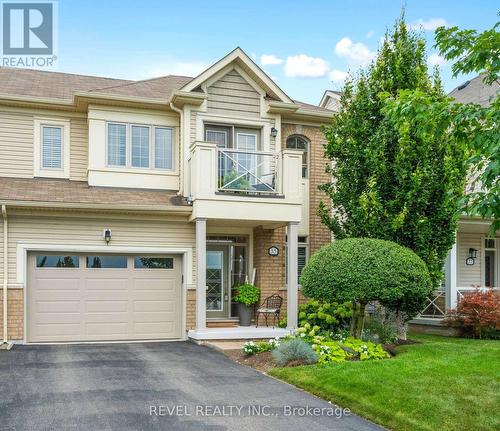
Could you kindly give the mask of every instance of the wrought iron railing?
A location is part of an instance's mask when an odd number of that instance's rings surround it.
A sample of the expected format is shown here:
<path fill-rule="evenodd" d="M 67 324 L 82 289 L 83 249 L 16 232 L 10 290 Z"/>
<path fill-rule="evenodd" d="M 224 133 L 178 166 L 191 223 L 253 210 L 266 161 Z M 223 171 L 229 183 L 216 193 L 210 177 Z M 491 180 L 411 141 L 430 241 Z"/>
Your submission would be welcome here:
<path fill-rule="evenodd" d="M 243 150 L 218 148 L 218 190 L 223 191 L 261 193 L 277 193 L 276 183 L 277 157 L 275 154 L 266 152 L 252 152 Z"/>

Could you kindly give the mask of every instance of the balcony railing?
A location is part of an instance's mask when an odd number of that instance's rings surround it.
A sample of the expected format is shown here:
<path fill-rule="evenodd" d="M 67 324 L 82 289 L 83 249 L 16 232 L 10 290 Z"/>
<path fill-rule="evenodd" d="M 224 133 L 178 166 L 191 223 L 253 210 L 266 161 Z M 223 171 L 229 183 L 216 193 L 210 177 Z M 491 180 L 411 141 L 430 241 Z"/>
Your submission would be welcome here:
<path fill-rule="evenodd" d="M 277 169 L 277 155 L 272 153 L 249 151 L 235 149 L 217 148 L 218 180 L 218 190 L 222 191 L 256 193 L 277 193 L 276 179 Z"/>

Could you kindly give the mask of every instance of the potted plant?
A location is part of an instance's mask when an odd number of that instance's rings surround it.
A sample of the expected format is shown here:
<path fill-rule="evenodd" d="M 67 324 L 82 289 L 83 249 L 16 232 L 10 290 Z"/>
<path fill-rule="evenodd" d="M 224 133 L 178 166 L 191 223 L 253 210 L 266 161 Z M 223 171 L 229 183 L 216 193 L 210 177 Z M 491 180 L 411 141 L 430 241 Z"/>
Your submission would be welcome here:
<path fill-rule="evenodd" d="M 259 302 L 260 294 L 260 289 L 252 284 L 244 284 L 236 287 L 237 294 L 233 298 L 234 301 L 238 303 L 238 307 L 239 321 L 240 326 L 250 326 L 251 322 L 252 312 L 252 306 Z"/>

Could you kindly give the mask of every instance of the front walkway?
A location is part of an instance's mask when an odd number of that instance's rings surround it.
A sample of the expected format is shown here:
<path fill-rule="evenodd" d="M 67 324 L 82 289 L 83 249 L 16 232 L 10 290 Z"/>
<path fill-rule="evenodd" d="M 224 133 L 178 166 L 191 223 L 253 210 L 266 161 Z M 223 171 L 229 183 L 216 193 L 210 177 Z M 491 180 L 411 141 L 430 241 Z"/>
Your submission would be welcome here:
<path fill-rule="evenodd" d="M 282 430 L 379 430 L 380 428 L 354 415 L 345 416 L 339 419 L 326 415 L 334 412 L 335 406 L 262 374 L 250 368 L 236 364 L 215 350 L 187 342 L 143 343 L 45 346 L 15 346 L 11 351 L 0 351 L 0 373 L 1 377 L 0 408 L 2 415 L 0 429 L 13 430 L 157 430 L 254 430 L 259 429 Z M 306 414 L 306 407 L 319 407 L 324 414 L 317 416 L 311 408 Z M 151 411 L 164 416 L 150 415 Z"/>

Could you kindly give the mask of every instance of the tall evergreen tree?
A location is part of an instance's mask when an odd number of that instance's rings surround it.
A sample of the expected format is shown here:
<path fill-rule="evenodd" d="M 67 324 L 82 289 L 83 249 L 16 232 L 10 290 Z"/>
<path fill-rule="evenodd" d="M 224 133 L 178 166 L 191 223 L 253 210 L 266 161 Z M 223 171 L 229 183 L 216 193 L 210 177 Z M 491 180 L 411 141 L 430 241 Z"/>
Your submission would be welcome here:
<path fill-rule="evenodd" d="M 386 35 L 373 64 L 345 84 L 342 95 L 340 112 L 334 116 L 332 124 L 325 128 L 326 139 L 325 154 L 332 163 L 327 166 L 332 181 L 319 187 L 329 196 L 330 203 L 321 202 L 319 212 L 323 223 L 330 228 L 336 238 L 363 237 L 390 240 L 414 250 L 427 265 L 435 287 L 442 278 L 442 267 L 447 254 L 453 243 L 458 217 L 459 204 L 464 192 L 466 173 L 466 145 L 451 145 L 442 127 L 437 127 L 430 133 L 420 133 L 410 124 L 405 127 L 397 127 L 385 109 L 385 100 L 403 90 L 417 90 L 438 100 L 446 100 L 437 71 L 431 76 L 427 68 L 425 42 L 420 34 L 408 30 L 403 15 Z"/>

